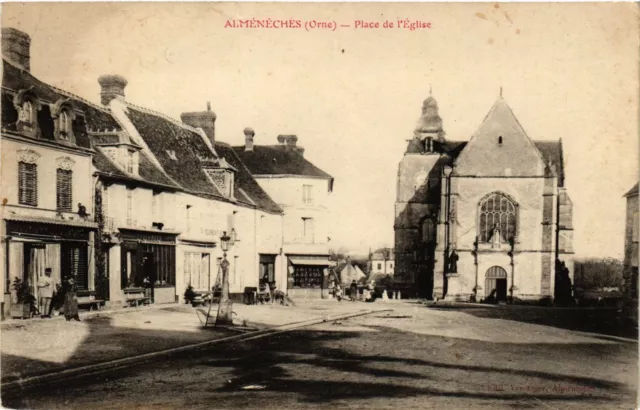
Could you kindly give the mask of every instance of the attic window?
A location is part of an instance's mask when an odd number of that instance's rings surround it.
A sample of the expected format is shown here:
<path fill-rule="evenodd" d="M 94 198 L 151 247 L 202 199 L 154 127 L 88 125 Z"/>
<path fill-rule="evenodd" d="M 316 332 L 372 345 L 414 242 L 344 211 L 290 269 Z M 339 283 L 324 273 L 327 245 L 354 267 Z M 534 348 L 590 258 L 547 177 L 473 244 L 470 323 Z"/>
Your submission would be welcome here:
<path fill-rule="evenodd" d="M 176 154 L 174 150 L 166 150 L 167 155 L 173 160 L 176 161 L 177 159 L 177 158 Z"/>
<path fill-rule="evenodd" d="M 498 144 L 501 145 L 502 145 L 503 141 L 503 137 L 501 136 L 499 136 L 498 139 Z"/>
<path fill-rule="evenodd" d="M 232 197 L 234 191 L 233 186 L 234 180 L 232 171 L 224 169 L 206 169 L 205 173 L 216 187 L 220 193 L 226 197 Z"/>
<path fill-rule="evenodd" d="M 61 99 L 51 106 L 52 116 L 54 120 L 55 134 L 56 139 L 75 143 L 75 139 L 73 135 L 73 130 L 72 123 L 75 118 L 73 107 L 69 99 Z"/>

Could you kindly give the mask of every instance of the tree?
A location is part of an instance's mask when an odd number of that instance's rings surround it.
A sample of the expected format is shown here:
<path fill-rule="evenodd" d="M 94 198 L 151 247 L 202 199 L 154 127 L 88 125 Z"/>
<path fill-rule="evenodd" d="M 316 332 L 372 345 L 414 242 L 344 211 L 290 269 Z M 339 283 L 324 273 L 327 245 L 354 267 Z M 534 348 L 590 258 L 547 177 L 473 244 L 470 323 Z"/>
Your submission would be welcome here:
<path fill-rule="evenodd" d="M 604 287 L 621 287 L 623 281 L 622 277 L 623 265 L 622 261 L 614 258 L 587 258 L 589 259 L 576 260 L 574 264 L 574 287 L 586 290 L 600 289 Z"/>

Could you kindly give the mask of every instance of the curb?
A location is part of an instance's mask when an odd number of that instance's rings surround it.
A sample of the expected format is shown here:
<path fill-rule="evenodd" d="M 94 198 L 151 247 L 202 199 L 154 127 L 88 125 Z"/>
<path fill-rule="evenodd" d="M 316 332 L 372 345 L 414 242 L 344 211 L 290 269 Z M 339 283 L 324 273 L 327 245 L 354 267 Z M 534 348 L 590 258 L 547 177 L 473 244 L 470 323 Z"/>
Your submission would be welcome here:
<path fill-rule="evenodd" d="M 366 315 L 379 312 L 392 311 L 392 309 L 384 309 L 376 310 L 370 309 L 362 311 L 340 315 L 317 318 L 287 324 L 261 330 L 197 343 L 119 359 L 67 369 L 56 372 L 33 376 L 2 383 L 2 391 L 3 395 L 22 389 L 39 385 L 48 382 L 57 382 L 75 377 L 91 375 L 129 366 L 159 357 L 201 349 L 227 342 L 252 340 L 316 324 Z"/>
<path fill-rule="evenodd" d="M 131 313 L 147 310 L 160 310 L 167 309 L 177 304 L 163 304 L 161 305 L 152 305 L 129 308 L 108 309 L 102 310 L 86 311 L 80 312 L 80 316 L 82 319 L 94 317 L 98 317 L 104 315 L 105 317 L 115 315 Z M 35 318 L 21 320 L 17 319 L 6 320 L 0 324 L 0 330 L 7 330 L 19 327 L 27 327 L 40 322 L 41 319 L 36 318 Z M 63 314 L 58 316 L 53 316 L 50 321 L 64 320 Z"/>

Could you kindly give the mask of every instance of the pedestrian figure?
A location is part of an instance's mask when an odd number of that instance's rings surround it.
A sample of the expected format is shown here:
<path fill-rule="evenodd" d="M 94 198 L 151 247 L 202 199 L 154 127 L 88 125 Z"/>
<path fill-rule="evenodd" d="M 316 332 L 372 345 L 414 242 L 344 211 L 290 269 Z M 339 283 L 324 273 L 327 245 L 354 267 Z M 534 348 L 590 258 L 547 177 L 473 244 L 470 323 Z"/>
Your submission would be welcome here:
<path fill-rule="evenodd" d="M 65 292 L 65 298 L 64 305 L 63 309 L 65 318 L 68 322 L 72 319 L 80 321 L 78 310 L 77 290 L 77 286 L 73 277 L 68 277 L 65 281 L 63 285 Z"/>
<path fill-rule="evenodd" d="M 342 290 L 340 284 L 336 284 L 334 288 L 334 297 L 339 301 L 341 301 L 342 297 Z"/>
<path fill-rule="evenodd" d="M 358 289 L 357 284 L 355 280 L 354 279 L 350 285 L 350 297 L 352 301 L 356 301 L 357 299 Z"/>
<path fill-rule="evenodd" d="M 38 281 L 37 286 L 39 290 L 40 302 L 40 310 L 41 318 L 50 318 L 50 310 L 51 302 L 53 295 L 55 284 L 51 277 L 52 269 L 47 267 L 45 270 L 45 276 Z"/>

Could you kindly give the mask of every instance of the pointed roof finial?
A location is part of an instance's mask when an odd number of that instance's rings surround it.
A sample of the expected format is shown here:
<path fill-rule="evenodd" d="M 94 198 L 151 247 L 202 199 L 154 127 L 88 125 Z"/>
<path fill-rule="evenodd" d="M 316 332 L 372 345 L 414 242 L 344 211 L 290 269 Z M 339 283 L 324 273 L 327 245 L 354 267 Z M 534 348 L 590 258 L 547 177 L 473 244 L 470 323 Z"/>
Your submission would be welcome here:
<path fill-rule="evenodd" d="M 210 101 L 207 101 L 207 111 L 211 111 L 211 106 Z"/>
<path fill-rule="evenodd" d="M 503 88 L 504 87 L 500 86 L 500 98 L 504 97 L 503 96 Z"/>
<path fill-rule="evenodd" d="M 432 87 L 430 84 L 429 93 L 430 97 L 432 94 Z"/>

